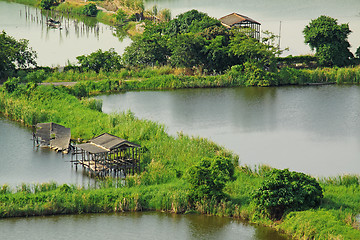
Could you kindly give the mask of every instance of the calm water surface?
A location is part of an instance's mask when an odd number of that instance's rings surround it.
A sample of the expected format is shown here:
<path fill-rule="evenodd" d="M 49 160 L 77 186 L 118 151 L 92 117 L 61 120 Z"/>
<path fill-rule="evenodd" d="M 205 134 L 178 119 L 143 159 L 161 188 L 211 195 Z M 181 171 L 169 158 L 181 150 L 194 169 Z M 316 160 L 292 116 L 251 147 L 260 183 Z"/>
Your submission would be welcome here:
<path fill-rule="evenodd" d="M 166 125 L 169 133 L 175 135 L 180 131 L 190 135 L 206 137 L 235 152 L 240 156 L 240 163 L 249 165 L 264 164 L 279 168 L 286 168 L 311 174 L 315 176 L 332 176 L 348 173 L 360 175 L 360 86 L 321 86 L 319 87 L 244 88 L 220 89 L 196 89 L 169 91 L 154 91 L 130 92 L 98 97 L 103 99 L 103 111 L 109 113 L 115 111 L 125 111 L 129 109 L 139 117 L 160 122 Z"/>
<path fill-rule="evenodd" d="M 311 53 L 310 48 L 304 44 L 304 39 L 302 32 L 305 26 L 312 20 L 322 15 L 326 15 L 338 19 L 338 23 L 349 23 L 350 28 L 353 32 L 349 37 L 349 41 L 352 46 L 351 50 L 353 54 L 360 45 L 360 0 L 305 0 L 301 1 L 293 0 L 254 0 L 250 1 L 246 0 L 227 0 L 225 1 L 211 0 L 146 0 L 146 7 L 149 8 L 156 4 L 160 8 L 167 8 L 171 9 L 173 17 L 179 14 L 187 11 L 193 9 L 208 13 L 211 17 L 219 18 L 234 12 L 245 15 L 261 23 L 262 30 L 268 30 L 278 35 L 281 21 L 281 41 L 280 45 L 282 49 L 288 47 L 291 49 L 283 55 L 298 55 Z"/>
<path fill-rule="evenodd" d="M 88 186 L 89 184 L 93 184 L 93 180 L 83 174 L 82 170 L 76 171 L 75 170 L 70 162 L 70 156 L 61 154 L 46 148 L 38 148 L 33 146 L 32 137 L 32 130 L 22 126 L 18 123 L 7 120 L 0 113 L 0 187 L 4 184 L 8 184 L 13 188 L 23 183 L 40 183 L 54 181 L 60 184 L 65 183 L 77 184 L 83 186 Z"/>
<path fill-rule="evenodd" d="M 37 64 L 44 66 L 62 66 L 67 65 L 68 61 L 72 63 L 77 63 L 76 57 L 82 55 L 91 53 L 99 49 L 107 50 L 113 48 L 121 55 L 124 49 L 131 43 L 131 39 L 123 35 L 120 42 L 114 29 L 111 27 L 98 22 L 93 18 L 82 18 L 86 23 L 81 22 L 77 20 L 66 17 L 54 19 L 61 20 L 62 25 L 62 29 L 55 29 L 47 27 L 44 23 L 46 20 L 45 16 L 41 14 L 40 10 L 35 8 L 19 4 L 0 1 L 0 31 L 4 30 L 9 35 L 17 39 L 28 39 L 30 48 L 31 46 L 38 54 Z"/>
<path fill-rule="evenodd" d="M 0 239 L 15 240 L 21 239 L 36 240 L 46 240 L 50 239 L 59 240 L 78 239 L 78 240 L 101 239 L 157 239 L 161 240 L 165 239 L 184 240 L 194 239 L 199 240 L 237 239 L 248 240 L 283 240 L 287 239 L 271 230 L 260 227 L 252 226 L 230 218 L 211 217 L 200 215 L 181 215 L 151 212 L 143 213 L 107 214 L 93 214 L 74 216 L 61 216 L 5 219 L 0 219 Z"/>

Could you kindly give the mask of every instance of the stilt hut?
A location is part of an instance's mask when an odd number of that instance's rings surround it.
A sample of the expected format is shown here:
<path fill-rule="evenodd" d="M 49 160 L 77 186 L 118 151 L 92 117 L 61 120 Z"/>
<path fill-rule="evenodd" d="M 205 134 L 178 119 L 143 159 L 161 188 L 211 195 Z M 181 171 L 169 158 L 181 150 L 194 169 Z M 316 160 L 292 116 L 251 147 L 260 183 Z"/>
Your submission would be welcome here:
<path fill-rule="evenodd" d="M 33 139 L 37 146 L 53 148 L 56 151 L 60 151 L 64 153 L 68 153 L 70 145 L 71 131 L 70 129 L 58 124 L 50 122 L 51 123 L 39 123 L 35 126 L 35 130 L 33 133 Z"/>
<path fill-rule="evenodd" d="M 238 27 L 239 28 L 245 31 L 244 32 L 244 33 L 258 40 L 260 40 L 260 28 L 261 24 L 258 22 L 246 16 L 236 13 L 231 13 L 231 14 L 224 16 L 219 19 L 224 26 L 228 28 Z"/>
<path fill-rule="evenodd" d="M 75 150 L 73 151 L 72 160 L 76 166 L 81 165 L 92 174 L 103 176 L 111 175 L 116 176 L 125 176 L 128 174 L 132 174 L 140 172 L 140 153 L 139 149 L 141 146 L 118 137 L 107 133 L 104 133 L 92 139 L 87 143 L 75 145 Z"/>

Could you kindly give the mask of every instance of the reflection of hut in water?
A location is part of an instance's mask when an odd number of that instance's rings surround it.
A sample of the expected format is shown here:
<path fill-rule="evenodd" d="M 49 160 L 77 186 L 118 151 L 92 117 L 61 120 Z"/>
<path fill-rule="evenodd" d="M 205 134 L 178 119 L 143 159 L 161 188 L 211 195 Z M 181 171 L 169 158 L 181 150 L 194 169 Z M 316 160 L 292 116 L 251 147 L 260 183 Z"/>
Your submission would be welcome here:
<path fill-rule="evenodd" d="M 64 153 L 68 153 L 70 145 L 71 132 L 70 129 L 58 124 L 54 123 L 38 123 L 36 126 L 36 132 L 33 133 L 33 137 L 34 141 L 38 146 L 45 147 L 49 147 L 55 150 L 56 151 L 60 151 Z"/>
<path fill-rule="evenodd" d="M 80 164 L 91 173 L 103 176 L 110 175 L 117 176 L 129 174 L 133 174 L 140 171 L 140 153 L 139 149 L 141 146 L 110 134 L 104 133 L 92 139 L 87 143 L 75 145 L 75 149 L 72 156 L 72 161 L 76 166 Z"/>
<path fill-rule="evenodd" d="M 228 28 L 238 27 L 239 29 L 243 30 L 244 33 L 258 40 L 260 40 L 260 28 L 261 24 L 258 22 L 246 16 L 236 13 L 232 13 L 230 14 L 225 16 L 219 19 L 224 26 Z"/>

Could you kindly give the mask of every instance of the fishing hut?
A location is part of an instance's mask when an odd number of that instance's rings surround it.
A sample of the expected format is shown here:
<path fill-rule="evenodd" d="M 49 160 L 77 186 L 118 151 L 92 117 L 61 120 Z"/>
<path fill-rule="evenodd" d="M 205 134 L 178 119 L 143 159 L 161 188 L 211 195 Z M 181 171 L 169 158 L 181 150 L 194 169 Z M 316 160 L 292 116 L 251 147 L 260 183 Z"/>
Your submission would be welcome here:
<path fill-rule="evenodd" d="M 64 153 L 68 153 L 71 146 L 70 143 L 71 133 L 70 129 L 58 124 L 50 122 L 50 123 L 37 123 L 33 132 L 33 136 L 34 144 L 41 147 L 48 147 L 55 150 L 55 151 Z"/>
<path fill-rule="evenodd" d="M 80 144 L 76 145 L 72 154 L 72 162 L 76 165 L 74 166 L 80 165 L 89 171 L 90 174 L 94 174 L 100 176 L 125 176 L 128 174 L 132 174 L 140 172 L 140 145 L 128 141 L 110 134 L 104 133 L 92 139 L 87 143 Z"/>
<path fill-rule="evenodd" d="M 261 28 L 260 30 L 261 25 L 260 23 L 246 16 L 236 13 L 231 13 L 231 14 L 224 16 L 219 19 L 222 24 L 223 25 L 228 28 L 232 28 L 236 27 L 243 31 L 245 34 L 258 40 L 260 40 L 260 34 Z"/>

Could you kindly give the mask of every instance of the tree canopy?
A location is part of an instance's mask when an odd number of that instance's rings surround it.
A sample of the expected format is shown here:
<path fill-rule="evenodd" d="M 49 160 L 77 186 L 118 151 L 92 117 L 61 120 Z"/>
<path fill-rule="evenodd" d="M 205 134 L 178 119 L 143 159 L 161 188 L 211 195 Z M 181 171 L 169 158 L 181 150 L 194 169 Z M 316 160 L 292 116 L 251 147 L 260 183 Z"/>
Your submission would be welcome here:
<path fill-rule="evenodd" d="M 343 24 L 339 25 L 336 19 L 323 15 L 312 21 L 307 25 L 303 31 L 305 38 L 305 43 L 309 44 L 309 45 L 312 50 L 316 49 L 316 56 L 320 65 L 323 66 L 344 66 L 348 64 L 350 59 L 354 56 L 349 49 L 350 45 L 347 39 L 351 31 L 348 24 Z"/>
<path fill-rule="evenodd" d="M 131 46 L 127 47 L 123 56 L 124 64 L 130 66 L 159 65 L 169 64 L 175 67 L 187 67 L 185 68 L 199 67 L 208 71 L 221 72 L 226 70 L 235 65 L 243 64 L 248 61 L 256 62 L 259 67 L 268 69 L 274 62 L 278 50 L 270 44 L 266 44 L 248 36 L 239 29 L 229 30 L 224 27 L 220 21 L 196 10 L 192 10 L 179 15 L 174 19 L 168 22 L 158 23 L 147 23 L 144 32 L 141 36 L 135 38 Z"/>
<path fill-rule="evenodd" d="M 27 68 L 31 66 L 38 66 L 35 60 L 37 56 L 36 52 L 31 49 L 28 45 L 28 40 L 22 39 L 18 40 L 8 35 L 3 31 L 0 35 L 0 79 L 5 78 L 9 76 L 18 68 Z"/>

